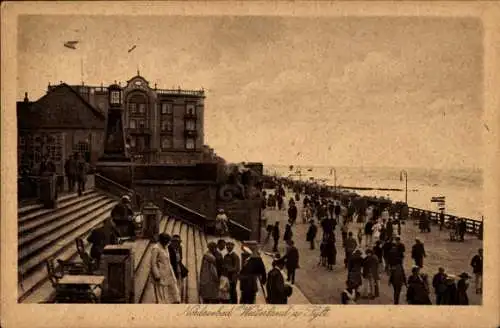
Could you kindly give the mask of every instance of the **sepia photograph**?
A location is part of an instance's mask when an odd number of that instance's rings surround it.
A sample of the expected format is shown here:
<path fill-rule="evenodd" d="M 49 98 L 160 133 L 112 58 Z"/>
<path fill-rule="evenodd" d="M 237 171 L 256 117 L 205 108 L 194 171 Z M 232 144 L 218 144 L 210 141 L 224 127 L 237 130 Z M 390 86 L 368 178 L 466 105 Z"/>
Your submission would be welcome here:
<path fill-rule="evenodd" d="M 497 141 L 498 112 L 486 112 L 487 83 L 485 29 L 482 19 L 472 16 L 403 15 L 399 16 L 322 15 L 210 14 L 91 14 L 72 11 L 18 14 L 15 29 L 16 75 L 10 78 L 15 102 L 12 140 L 17 166 L 17 304 L 184 304 L 183 316 L 231 316 L 235 310 L 242 316 L 297 316 L 325 317 L 332 307 L 345 305 L 432 308 L 446 306 L 447 311 L 485 305 L 486 257 L 493 255 L 484 242 L 486 233 L 498 233 L 498 218 L 491 215 L 497 208 L 486 191 L 487 180 L 496 178 L 483 153 Z M 310 310 L 293 310 L 296 305 Z"/>

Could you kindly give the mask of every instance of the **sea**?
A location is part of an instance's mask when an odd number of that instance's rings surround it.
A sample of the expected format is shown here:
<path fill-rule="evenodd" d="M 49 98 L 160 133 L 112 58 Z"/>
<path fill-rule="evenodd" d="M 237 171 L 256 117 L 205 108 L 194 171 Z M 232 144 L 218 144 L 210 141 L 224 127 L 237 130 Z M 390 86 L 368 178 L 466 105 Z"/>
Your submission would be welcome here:
<path fill-rule="evenodd" d="M 481 220 L 483 213 L 483 172 L 480 168 L 468 169 L 439 169 L 417 168 L 406 168 L 408 185 L 408 202 L 409 206 L 438 212 L 438 204 L 430 202 L 432 197 L 445 196 L 445 213 L 466 218 Z M 288 177 L 298 180 L 306 181 L 312 178 L 328 185 L 334 186 L 336 174 L 337 186 L 380 188 L 401 189 L 401 191 L 361 190 L 352 190 L 361 195 L 379 196 L 387 197 L 394 201 L 405 201 L 405 179 L 400 168 L 386 167 L 334 167 L 318 166 L 263 165 L 266 174 Z"/>

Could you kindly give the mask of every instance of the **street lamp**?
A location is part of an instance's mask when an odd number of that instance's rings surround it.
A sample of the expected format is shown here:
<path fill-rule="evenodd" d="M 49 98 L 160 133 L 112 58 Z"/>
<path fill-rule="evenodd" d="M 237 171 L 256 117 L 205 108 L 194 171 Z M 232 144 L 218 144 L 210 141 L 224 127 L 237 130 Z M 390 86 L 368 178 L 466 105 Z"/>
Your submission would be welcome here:
<path fill-rule="evenodd" d="M 405 203 L 408 204 L 407 200 L 408 190 L 407 192 L 408 184 L 408 175 L 406 170 L 401 170 L 400 175 L 400 181 L 403 181 L 403 175 L 405 179 Z"/>
<path fill-rule="evenodd" d="M 330 171 L 330 175 L 331 175 L 333 171 L 334 177 L 334 191 L 336 196 L 337 192 L 337 175 L 336 168 L 332 167 Z"/>

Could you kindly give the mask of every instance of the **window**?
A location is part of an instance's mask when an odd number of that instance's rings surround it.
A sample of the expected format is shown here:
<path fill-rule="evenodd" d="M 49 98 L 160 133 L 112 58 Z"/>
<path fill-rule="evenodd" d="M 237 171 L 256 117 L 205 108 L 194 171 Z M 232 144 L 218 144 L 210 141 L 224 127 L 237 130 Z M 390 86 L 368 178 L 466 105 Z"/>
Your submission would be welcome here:
<path fill-rule="evenodd" d="M 169 149 L 173 147 L 173 140 L 171 136 L 162 136 L 161 141 L 161 148 L 164 149 Z"/>
<path fill-rule="evenodd" d="M 130 137 L 130 142 L 129 144 L 131 148 L 135 148 L 136 146 L 136 138 L 133 136 Z"/>
<path fill-rule="evenodd" d="M 191 115 L 196 115 L 196 111 L 195 106 L 194 104 L 187 104 L 186 107 L 186 114 Z"/>
<path fill-rule="evenodd" d="M 137 110 L 136 104 L 134 103 L 129 103 L 128 105 L 129 111 L 130 113 L 135 114 Z"/>
<path fill-rule="evenodd" d="M 193 138 L 188 138 L 186 139 L 186 143 L 185 145 L 186 149 L 195 149 L 195 139 Z"/>
<path fill-rule="evenodd" d="M 145 128 L 146 126 L 146 121 L 143 119 L 142 119 L 138 120 L 139 129 L 140 128 Z"/>
<path fill-rule="evenodd" d="M 131 119 L 129 123 L 129 127 L 132 129 L 135 129 L 136 127 L 136 120 Z"/>
<path fill-rule="evenodd" d="M 26 142 L 26 141 L 24 136 L 20 136 L 19 139 L 19 146 L 25 146 Z"/>
<path fill-rule="evenodd" d="M 170 132 L 173 131 L 173 125 L 171 120 L 162 120 L 161 123 L 161 129 L 162 133 L 164 131 Z"/>
<path fill-rule="evenodd" d="M 146 111 L 146 104 L 142 103 L 140 104 L 139 105 L 139 112 L 140 114 L 144 114 Z"/>
<path fill-rule="evenodd" d="M 120 91 L 112 91 L 111 94 L 111 103 L 114 104 L 120 104 Z"/>
<path fill-rule="evenodd" d="M 172 104 L 168 103 L 162 103 L 161 106 L 161 114 L 165 115 L 167 114 L 169 115 L 173 113 L 172 106 Z"/>
<path fill-rule="evenodd" d="M 189 131 L 196 131 L 196 121 L 194 120 L 186 120 L 186 130 Z"/>

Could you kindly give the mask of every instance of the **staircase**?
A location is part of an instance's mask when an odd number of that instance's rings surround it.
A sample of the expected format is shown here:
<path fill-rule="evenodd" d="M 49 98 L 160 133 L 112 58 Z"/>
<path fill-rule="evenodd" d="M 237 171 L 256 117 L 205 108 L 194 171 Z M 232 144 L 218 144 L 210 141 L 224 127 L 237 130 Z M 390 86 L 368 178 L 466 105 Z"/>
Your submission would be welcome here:
<path fill-rule="evenodd" d="M 75 239 L 80 237 L 86 242 L 86 238 L 92 229 L 98 227 L 108 215 L 117 201 L 113 198 L 92 188 L 79 197 L 76 193 L 61 196 L 58 201 L 58 209 L 44 209 L 42 205 L 38 204 L 29 205 L 22 207 L 18 210 L 18 303 L 43 303 L 49 301 L 54 289 L 48 280 L 45 262 L 48 258 L 52 257 L 64 260 L 73 260 L 77 258 Z"/>

